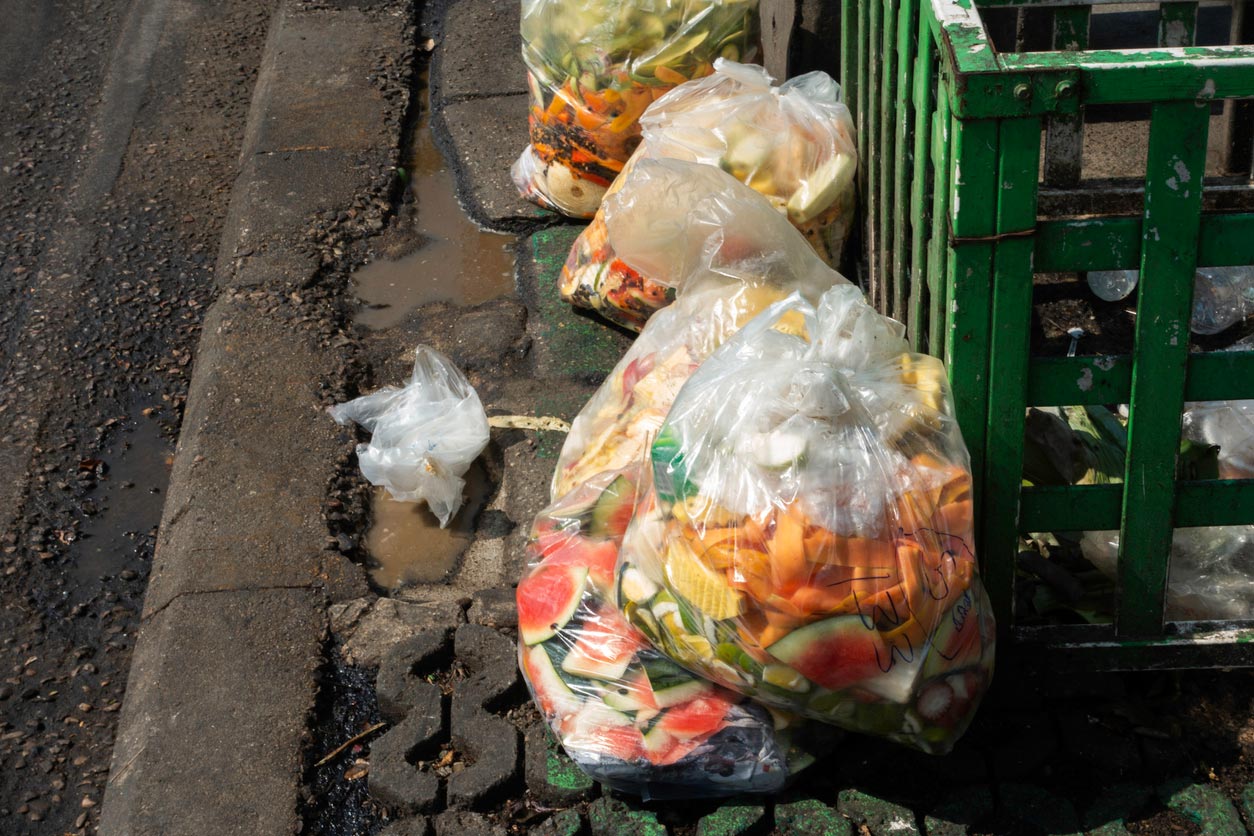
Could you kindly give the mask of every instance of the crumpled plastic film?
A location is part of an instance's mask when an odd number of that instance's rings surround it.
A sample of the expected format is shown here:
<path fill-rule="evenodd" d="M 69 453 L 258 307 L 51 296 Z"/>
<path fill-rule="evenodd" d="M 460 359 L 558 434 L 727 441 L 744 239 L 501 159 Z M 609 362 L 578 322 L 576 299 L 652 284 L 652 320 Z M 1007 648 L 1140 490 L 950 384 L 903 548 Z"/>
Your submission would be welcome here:
<path fill-rule="evenodd" d="M 331 416 L 341 425 L 353 421 L 372 433 L 370 443 L 358 444 L 357 453 L 362 475 L 374 485 L 385 487 L 394 499 L 402 501 L 425 501 L 444 527 L 462 504 L 463 476 L 490 441 L 486 411 L 473 387 L 451 360 L 428 346 L 417 346 L 411 379 L 403 388 L 384 387 L 375 392 L 329 409 Z"/>
<path fill-rule="evenodd" d="M 1168 621 L 1199 621 L 1254 618 L 1254 526 L 1225 526 L 1220 527 L 1180 528 L 1174 531 L 1167 580 L 1167 594 L 1164 615 Z M 1112 580 L 1117 577 L 1119 531 L 1085 532 L 1080 542 L 1083 556 Z"/>
<path fill-rule="evenodd" d="M 991 679 L 995 632 L 991 608 L 976 573 L 969 459 L 955 419 L 944 367 L 937 359 L 908 352 L 901 325 L 876 313 L 854 286 L 836 285 L 815 306 L 796 295 L 772 305 L 714 352 L 687 380 L 651 444 L 656 502 L 643 501 L 625 537 L 619 564 L 619 607 L 658 648 L 691 671 L 770 706 L 937 753 L 948 751 L 964 731 Z"/>
<path fill-rule="evenodd" d="M 810 73 L 774 87 L 762 68 L 719 60 L 714 75 L 683 84 L 663 97 L 642 116 L 643 141 L 607 194 L 619 214 L 635 214 L 663 224 L 687 207 L 682 200 L 661 201 L 665 190 L 675 188 L 666 178 L 632 175 L 641 159 L 674 159 L 722 168 L 766 198 L 772 208 L 789 219 L 827 264 L 838 267 L 852 225 L 855 208 L 857 157 L 852 118 L 840 99 L 839 85 L 823 72 Z M 603 208 L 577 240 L 563 270 L 559 290 L 564 300 L 592 309 L 627 327 L 638 328 L 650 313 L 669 301 L 667 277 L 640 273 L 627 263 L 611 242 Z M 729 195 L 728 224 L 737 216 Z"/>
<path fill-rule="evenodd" d="M 753 61 L 758 53 L 760 36 L 758 0 L 522 0 L 521 31 L 531 99 L 529 119 L 530 143 L 513 167 L 512 176 L 522 196 L 538 204 L 577 217 L 591 217 L 604 194 L 640 141 L 639 120 L 646 108 L 678 84 L 710 74 L 717 57 Z"/>

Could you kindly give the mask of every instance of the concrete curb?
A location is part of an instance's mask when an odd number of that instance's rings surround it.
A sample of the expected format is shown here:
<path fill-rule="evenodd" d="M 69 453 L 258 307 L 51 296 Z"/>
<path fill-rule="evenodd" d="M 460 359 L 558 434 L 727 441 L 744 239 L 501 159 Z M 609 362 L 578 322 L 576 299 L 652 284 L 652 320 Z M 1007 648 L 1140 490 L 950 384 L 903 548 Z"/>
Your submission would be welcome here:
<path fill-rule="evenodd" d="M 243 834 L 296 832 L 308 716 L 314 705 L 326 631 L 328 602 L 365 593 L 361 571 L 328 547 L 322 506 L 345 440 L 323 413 L 323 404 L 350 361 L 351 341 L 333 324 L 344 319 L 342 291 L 328 278 L 351 241 L 382 227 L 408 97 L 413 44 L 411 0 L 319 4 L 286 0 L 273 19 L 258 79 L 218 261 L 219 296 L 206 317 L 119 728 L 101 822 L 102 834 Z"/>

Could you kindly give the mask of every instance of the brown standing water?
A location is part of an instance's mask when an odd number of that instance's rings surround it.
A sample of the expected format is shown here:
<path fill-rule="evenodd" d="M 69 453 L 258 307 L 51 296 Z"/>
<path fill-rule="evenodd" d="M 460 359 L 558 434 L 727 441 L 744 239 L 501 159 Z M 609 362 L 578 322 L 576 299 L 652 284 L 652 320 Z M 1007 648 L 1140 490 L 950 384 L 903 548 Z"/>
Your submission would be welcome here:
<path fill-rule="evenodd" d="M 514 236 L 480 230 L 463 212 L 456 198 L 453 175 L 435 144 L 429 126 L 429 98 L 425 85 L 420 93 L 421 116 L 415 126 L 405 167 L 417 212 L 413 233 L 418 248 L 400 259 L 376 261 L 358 270 L 354 277 L 356 293 L 363 303 L 355 321 L 371 329 L 386 329 L 400 324 L 411 311 L 427 303 L 440 302 L 474 305 L 511 293 L 514 288 Z"/>
<path fill-rule="evenodd" d="M 481 231 L 463 212 L 456 198 L 454 177 L 433 139 L 429 125 L 429 102 L 424 71 L 420 100 L 420 117 L 412 132 L 405 167 L 414 208 L 412 229 L 406 231 L 417 247 L 401 259 L 376 261 L 359 270 L 354 276 L 355 290 L 362 303 L 355 320 L 369 329 L 384 329 L 400 325 L 411 312 L 425 304 L 442 302 L 472 306 L 514 292 L 514 236 Z M 475 463 L 467 473 L 463 506 L 443 530 L 425 503 L 397 502 L 383 489 L 375 489 L 372 499 L 372 519 L 365 543 L 371 562 L 371 579 L 378 588 L 390 591 L 407 585 L 445 582 L 473 540 L 474 523 L 492 491 L 481 466 Z"/>
<path fill-rule="evenodd" d="M 463 506 L 443 530 L 425 503 L 395 501 L 384 488 L 375 488 L 372 498 L 372 522 L 366 538 L 366 547 L 372 560 L 371 579 L 377 587 L 389 591 L 413 584 L 443 582 L 456 567 L 458 560 L 473 540 L 474 523 L 490 493 L 488 482 L 480 465 L 476 464 L 467 472 Z"/>

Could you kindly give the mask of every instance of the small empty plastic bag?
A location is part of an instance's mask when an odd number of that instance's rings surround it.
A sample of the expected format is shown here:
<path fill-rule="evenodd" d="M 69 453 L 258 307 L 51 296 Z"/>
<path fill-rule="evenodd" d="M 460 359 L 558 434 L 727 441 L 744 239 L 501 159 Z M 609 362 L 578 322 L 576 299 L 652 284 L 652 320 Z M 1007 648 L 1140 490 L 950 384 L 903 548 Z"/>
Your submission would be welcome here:
<path fill-rule="evenodd" d="M 424 345 L 416 348 L 414 368 L 409 382 L 402 388 L 385 387 L 373 393 L 329 409 L 331 416 L 342 425 L 352 420 L 373 434 L 369 444 L 358 444 L 357 453 L 362 474 L 372 484 L 384 487 L 399 501 L 425 501 L 444 527 L 461 506 L 465 472 L 488 444 L 489 436 L 487 417 L 479 397 L 465 376 L 447 357 Z"/>

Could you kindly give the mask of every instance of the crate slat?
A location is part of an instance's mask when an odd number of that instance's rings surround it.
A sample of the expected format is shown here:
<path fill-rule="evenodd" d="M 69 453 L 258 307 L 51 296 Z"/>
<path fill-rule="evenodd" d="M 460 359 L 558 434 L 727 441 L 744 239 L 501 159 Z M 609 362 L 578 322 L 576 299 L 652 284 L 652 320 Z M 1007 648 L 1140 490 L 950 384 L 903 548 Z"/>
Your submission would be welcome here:
<path fill-rule="evenodd" d="M 1146 207 L 1142 230 L 1141 280 L 1138 290 L 1132 389 L 1129 404 L 1128 445 L 1122 517 L 1116 623 L 1120 637 L 1161 633 L 1167 571 L 1172 534 L 1171 515 L 1175 494 L 1175 461 L 1178 452 L 1188 354 L 1190 319 L 1210 110 L 1188 101 L 1155 104 L 1151 121 L 1146 181 Z"/>

